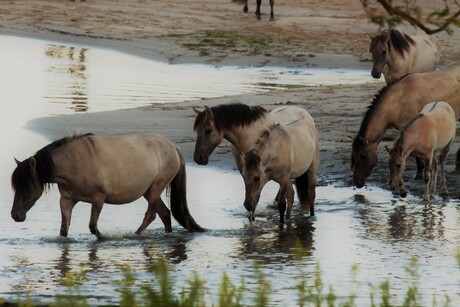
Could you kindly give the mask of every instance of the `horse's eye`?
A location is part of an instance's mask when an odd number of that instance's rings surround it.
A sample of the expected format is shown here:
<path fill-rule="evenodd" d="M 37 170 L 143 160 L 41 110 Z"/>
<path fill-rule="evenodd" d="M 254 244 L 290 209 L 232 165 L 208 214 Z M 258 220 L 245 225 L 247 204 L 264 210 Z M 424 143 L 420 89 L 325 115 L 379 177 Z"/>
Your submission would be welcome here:
<path fill-rule="evenodd" d="M 396 166 L 398 169 L 401 168 L 402 165 L 400 164 L 396 164 Z"/>
<path fill-rule="evenodd" d="M 255 176 L 254 179 L 255 182 L 260 182 L 260 176 Z"/>
<path fill-rule="evenodd" d="M 205 132 L 207 134 L 211 134 L 212 133 L 212 129 L 206 129 Z"/>

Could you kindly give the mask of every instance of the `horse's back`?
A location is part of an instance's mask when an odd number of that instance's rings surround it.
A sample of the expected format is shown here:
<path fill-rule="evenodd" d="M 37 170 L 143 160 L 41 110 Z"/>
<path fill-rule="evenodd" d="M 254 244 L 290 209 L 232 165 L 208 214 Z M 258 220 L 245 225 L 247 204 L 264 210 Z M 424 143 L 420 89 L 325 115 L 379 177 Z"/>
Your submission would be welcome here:
<path fill-rule="evenodd" d="M 411 68 L 409 72 L 413 73 L 422 72 L 426 72 L 435 70 L 436 66 L 439 62 L 441 55 L 441 49 L 440 44 L 437 38 L 432 35 L 428 35 L 424 33 L 420 33 L 412 37 L 416 43 L 414 50 Z"/>
<path fill-rule="evenodd" d="M 426 105 L 423 109 L 421 113 L 423 116 L 418 123 L 417 122 L 413 129 L 418 129 L 424 131 L 423 133 L 426 137 L 431 139 L 432 145 L 435 149 L 441 149 L 448 145 L 455 137 L 456 131 L 456 117 L 453 109 L 447 102 L 433 102 Z M 426 141 L 430 143 L 430 140 Z"/>
<path fill-rule="evenodd" d="M 300 119 L 304 119 L 314 125 L 314 121 L 310 114 L 306 110 L 301 107 L 295 106 L 282 106 L 284 107 L 279 107 L 271 111 L 270 114 L 274 120 L 278 124 L 287 125 L 296 121 Z"/>

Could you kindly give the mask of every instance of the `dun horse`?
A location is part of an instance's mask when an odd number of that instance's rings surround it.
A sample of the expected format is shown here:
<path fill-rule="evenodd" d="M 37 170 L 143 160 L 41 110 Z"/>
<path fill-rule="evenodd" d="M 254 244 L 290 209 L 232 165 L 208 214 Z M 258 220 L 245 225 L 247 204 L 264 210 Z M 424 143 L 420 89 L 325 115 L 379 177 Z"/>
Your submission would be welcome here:
<path fill-rule="evenodd" d="M 256 12 L 255 13 L 258 20 L 262 19 L 261 18 L 261 15 L 260 8 L 262 0 L 257 0 Z M 271 0 L 269 1 L 270 5 L 270 20 L 274 20 L 274 9 L 273 11 L 274 4 L 274 0 Z M 246 14 L 248 11 L 248 0 L 241 0 L 240 2 L 244 4 L 243 10 Z"/>
<path fill-rule="evenodd" d="M 409 119 L 419 113 L 425 105 L 433 101 L 444 101 L 450 104 L 454 110 L 457 120 L 460 116 L 460 63 L 456 63 L 438 71 L 422 73 L 416 73 L 408 75 L 398 81 L 387 86 L 378 93 L 366 113 L 362 121 L 360 129 L 352 144 L 351 169 L 353 173 L 353 182 L 356 187 L 360 188 L 364 186 L 366 179 L 378 162 L 377 149 L 379 144 L 387 129 L 393 127 L 400 130 Z M 456 169 L 460 172 L 460 155 L 457 155 L 457 164 Z"/>
<path fill-rule="evenodd" d="M 436 190 L 437 168 L 437 163 L 435 155 L 435 151 L 440 151 L 439 157 L 441 168 L 441 194 L 446 196 L 447 192 L 445 173 L 445 168 L 446 158 L 456 134 L 456 117 L 454 111 L 450 105 L 444 102 L 435 102 L 426 105 L 420 113 L 408 121 L 403 128 L 398 139 L 396 140 L 392 149 L 386 147 L 389 154 L 390 179 L 389 184 L 391 189 L 395 189 L 398 185 L 402 197 L 406 197 L 406 192 L 404 188 L 402 176 L 405 169 L 405 162 L 408 156 L 415 156 L 420 158 L 424 165 L 423 176 L 425 188 L 423 197 L 425 201 L 430 200 L 430 197 L 434 197 Z"/>
<path fill-rule="evenodd" d="M 302 108 L 293 106 L 289 107 L 279 107 L 270 112 L 260 106 L 249 106 L 245 104 L 236 103 L 234 104 L 224 104 L 209 108 L 206 105 L 204 111 L 199 111 L 195 108 L 196 117 L 193 128 L 197 135 L 194 153 L 194 161 L 198 164 L 204 165 L 208 164 L 209 157 L 217 146 L 225 139 L 229 141 L 232 145 L 232 151 L 238 168 L 241 174 L 243 164 L 241 157 L 249 151 L 263 133 L 270 130 L 276 123 L 287 124 L 299 119 L 310 118 L 310 115 Z"/>
<path fill-rule="evenodd" d="M 280 223 L 284 224 L 284 213 L 289 220 L 291 215 L 294 196 L 291 179 L 294 179 L 302 212 L 309 212 L 312 217 L 314 213 L 314 204 L 317 179 L 317 172 L 319 165 L 319 157 L 318 134 L 313 119 L 309 117 L 304 119 L 300 119 L 287 125 L 278 124 L 262 134 L 249 152 L 245 154 L 242 172 L 245 184 L 246 194 L 244 206 L 250 212 L 249 219 L 255 220 L 255 210 L 259 200 L 261 191 L 268 181 L 273 180 L 280 184 L 280 190 L 278 198 L 278 207 L 280 214 Z M 287 201 L 287 212 L 286 209 L 286 199 Z"/>
<path fill-rule="evenodd" d="M 15 192 L 11 215 L 16 222 L 24 222 L 27 213 L 41 196 L 47 186 L 57 183 L 60 194 L 60 205 L 62 217 L 60 235 L 66 237 L 70 224 L 72 210 L 78 201 L 90 202 L 92 206 L 89 226 L 91 233 L 101 239 L 101 234 L 97 227 L 97 222 L 104 204 L 123 204 L 131 202 L 143 196 L 149 203 L 142 224 L 135 233 L 140 234 L 155 219 L 157 212 L 165 227 L 166 232 L 172 231 L 170 212 L 160 197 L 163 190 L 170 184 L 171 211 L 176 220 L 189 231 L 203 231 L 189 213 L 186 198 L 186 173 L 184 160 L 178 149 L 167 139 L 155 133 L 131 133 L 108 136 L 81 135 L 60 139 L 44 147 L 31 157 L 21 162 L 17 161 L 17 166 L 12 175 L 12 185 Z"/>
<path fill-rule="evenodd" d="M 433 71 L 438 63 L 440 58 L 440 45 L 437 39 L 433 36 L 429 36 L 423 33 L 411 36 L 394 29 L 389 31 L 385 30 L 371 40 L 369 53 L 372 52 L 373 66 L 371 73 L 374 78 L 379 78 L 383 72 L 387 84 L 392 82 L 409 73 L 413 73 Z"/>

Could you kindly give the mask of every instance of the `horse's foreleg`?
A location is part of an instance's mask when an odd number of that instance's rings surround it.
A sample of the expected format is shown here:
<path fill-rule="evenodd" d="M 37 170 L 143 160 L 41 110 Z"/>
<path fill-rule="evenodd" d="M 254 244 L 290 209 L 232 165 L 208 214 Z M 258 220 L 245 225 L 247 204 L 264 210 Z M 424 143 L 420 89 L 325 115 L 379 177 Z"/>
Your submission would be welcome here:
<path fill-rule="evenodd" d="M 294 199 L 294 190 L 291 183 L 290 182 L 287 186 L 286 196 L 287 202 L 287 207 L 286 218 L 289 219 L 291 218 L 292 210 Z"/>
<path fill-rule="evenodd" d="M 255 13 L 258 20 L 262 19 L 261 18 L 260 5 L 261 7 L 261 0 L 257 0 L 256 2 L 257 4 L 256 11 Z"/>
<path fill-rule="evenodd" d="M 430 179 L 431 192 L 430 197 L 434 197 L 436 193 L 437 177 L 437 171 L 438 169 L 437 164 L 437 160 L 434 155 L 433 157 L 431 169 L 431 181 Z"/>
<path fill-rule="evenodd" d="M 274 4 L 274 0 L 270 0 L 270 9 L 271 7 L 270 16 L 270 20 L 274 20 L 274 9 L 273 11 Z"/>
<path fill-rule="evenodd" d="M 278 208 L 280 216 L 280 224 L 284 224 L 284 215 L 286 211 L 286 190 L 283 186 L 283 188 L 281 188 L 280 193 L 278 200 Z"/>
<path fill-rule="evenodd" d="M 61 218 L 61 224 L 60 235 L 64 237 L 67 237 L 68 233 L 69 225 L 70 227 L 71 217 L 72 211 L 76 203 L 76 202 L 62 197 L 60 198 Z"/>
<path fill-rule="evenodd" d="M 429 191 L 430 176 L 431 170 L 431 165 L 432 159 L 430 156 L 430 159 L 426 159 L 424 165 L 423 175 L 424 185 L 424 195 L 423 197 L 424 201 L 428 201 L 430 200 Z"/>
<path fill-rule="evenodd" d="M 90 232 L 94 235 L 99 239 L 101 239 L 102 235 L 99 231 L 97 227 L 97 223 L 102 209 L 104 204 L 104 201 L 95 201 L 97 202 L 92 202 L 91 213 L 90 221 L 89 226 Z"/>
<path fill-rule="evenodd" d="M 447 196 L 448 192 L 447 187 L 445 172 L 445 166 L 447 155 L 450 149 L 452 142 L 452 141 L 444 148 L 443 148 L 440 154 L 440 158 L 441 175 L 440 173 L 441 179 L 441 195 L 443 196 Z M 458 166 L 459 161 L 457 160 L 457 169 L 459 165 Z M 457 153 L 457 159 L 460 157 Z M 460 148 L 459 150 L 458 154 L 459 152 L 460 154 Z"/>
<path fill-rule="evenodd" d="M 405 189 L 402 177 L 402 175 L 399 182 L 399 189 L 400 195 L 403 199 L 404 198 L 407 196 L 407 193 Z"/>

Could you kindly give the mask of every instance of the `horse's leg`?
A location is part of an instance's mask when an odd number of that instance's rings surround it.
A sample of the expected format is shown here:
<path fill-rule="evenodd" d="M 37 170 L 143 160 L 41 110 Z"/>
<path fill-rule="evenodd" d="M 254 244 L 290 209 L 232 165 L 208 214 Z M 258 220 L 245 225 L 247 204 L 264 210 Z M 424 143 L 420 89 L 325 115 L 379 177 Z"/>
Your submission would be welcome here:
<path fill-rule="evenodd" d="M 261 18 L 260 5 L 261 7 L 261 0 L 257 0 L 256 2 L 257 4 L 256 11 L 255 13 L 258 20 L 262 19 Z"/>
<path fill-rule="evenodd" d="M 294 199 L 294 190 L 290 181 L 289 180 L 289 184 L 287 186 L 286 196 L 287 202 L 287 207 L 286 218 L 289 219 L 291 218 L 292 210 Z"/>
<path fill-rule="evenodd" d="M 415 180 L 422 179 L 423 177 L 423 173 L 424 165 L 420 158 L 416 157 L 416 174 L 414 178 Z"/>
<path fill-rule="evenodd" d="M 312 166 L 307 170 L 308 182 L 308 191 L 307 204 L 310 211 L 310 216 L 314 216 L 315 215 L 314 208 L 314 203 L 316 196 L 317 175 L 317 166 L 315 162 L 313 162 Z"/>
<path fill-rule="evenodd" d="M 407 196 L 407 193 L 405 189 L 402 177 L 402 175 L 399 182 L 399 189 L 400 195 L 403 199 L 404 198 Z"/>
<path fill-rule="evenodd" d="M 156 217 L 156 213 L 158 213 L 165 227 L 166 232 L 172 232 L 171 222 L 170 211 L 165 205 L 161 198 L 161 191 L 163 191 L 165 187 L 164 186 L 158 187 L 158 185 L 150 187 L 149 193 L 146 193 L 144 196 L 147 200 L 149 204 L 142 223 L 141 225 L 135 233 L 139 234 L 145 230 L 153 221 Z"/>
<path fill-rule="evenodd" d="M 431 170 L 431 181 L 430 179 L 431 192 L 430 196 L 433 197 L 434 197 L 436 193 L 437 177 L 437 172 L 438 168 L 437 164 L 438 162 L 435 156 L 433 154 L 433 158 Z"/>
<path fill-rule="evenodd" d="M 60 199 L 61 219 L 61 224 L 60 235 L 64 237 L 67 237 L 68 233 L 69 225 L 70 227 L 71 217 L 72 211 L 76 203 L 76 202 L 66 198 L 61 197 Z"/>
<path fill-rule="evenodd" d="M 94 235 L 99 239 L 101 239 L 102 235 L 99 231 L 97 227 L 97 223 L 102 209 L 104 204 L 104 201 L 99 200 L 97 201 L 93 201 L 92 204 L 90 221 L 89 226 L 90 232 Z"/>
<path fill-rule="evenodd" d="M 286 211 L 286 190 L 284 186 L 280 189 L 280 194 L 278 200 L 278 208 L 280 216 L 280 224 L 284 224 L 284 215 Z"/>
<path fill-rule="evenodd" d="M 456 161 L 456 165 L 455 172 L 460 174 L 460 147 L 458 151 L 457 150 Z"/>
<path fill-rule="evenodd" d="M 452 139 L 451 141 L 446 147 L 441 150 L 440 156 L 440 160 L 441 174 L 440 173 L 441 179 L 441 196 L 447 196 L 448 192 L 447 187 L 445 172 L 445 166 L 447 155 L 450 149 L 450 148 L 453 141 Z"/>
<path fill-rule="evenodd" d="M 270 9 L 271 7 L 270 16 L 270 20 L 274 20 L 274 9 L 273 11 L 274 4 L 274 0 L 270 0 Z"/>
<path fill-rule="evenodd" d="M 424 187 L 424 195 L 423 197 L 424 201 L 428 201 L 430 200 L 429 191 L 429 187 L 431 171 L 432 155 L 430 158 L 426 159 L 425 160 L 423 173 Z"/>
<path fill-rule="evenodd" d="M 248 0 L 245 0 L 244 3 L 243 11 L 246 13 L 248 12 Z"/>

